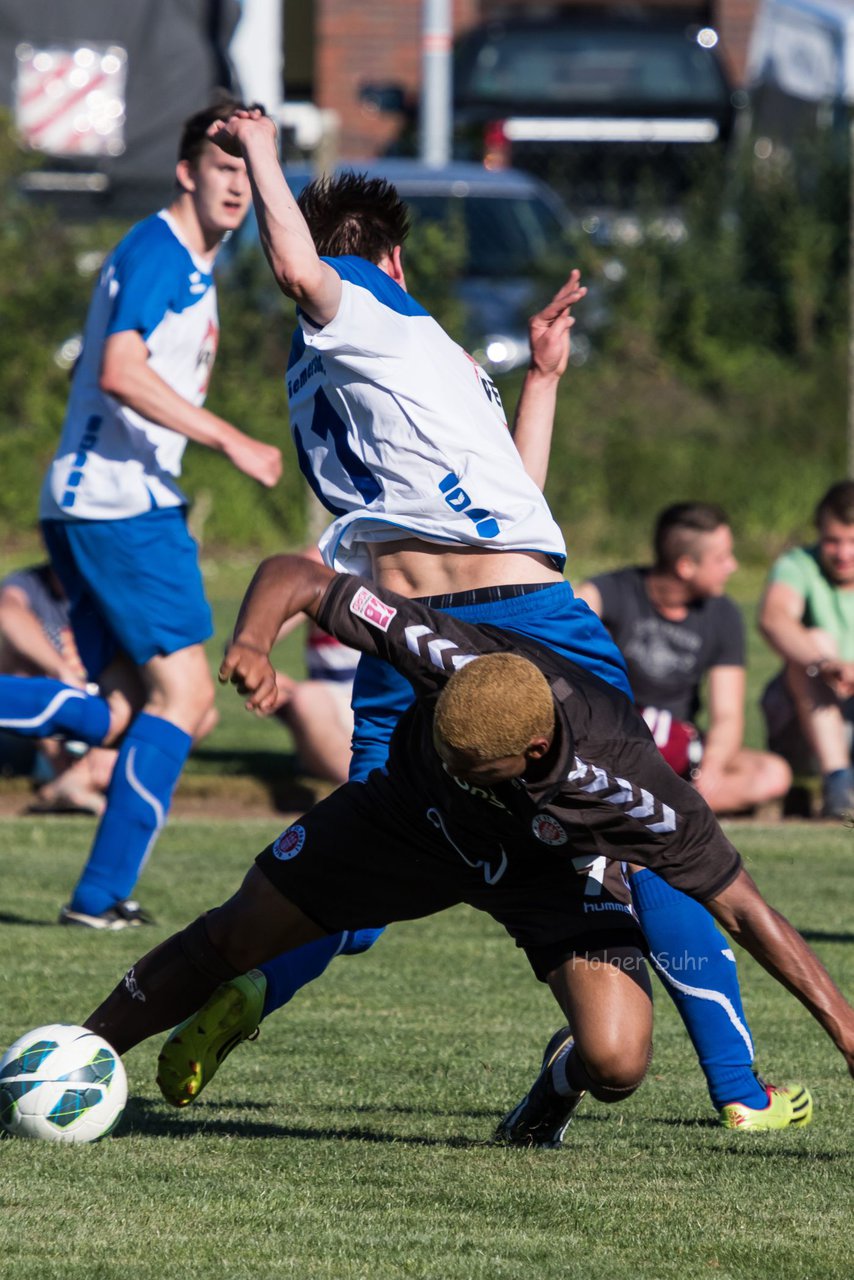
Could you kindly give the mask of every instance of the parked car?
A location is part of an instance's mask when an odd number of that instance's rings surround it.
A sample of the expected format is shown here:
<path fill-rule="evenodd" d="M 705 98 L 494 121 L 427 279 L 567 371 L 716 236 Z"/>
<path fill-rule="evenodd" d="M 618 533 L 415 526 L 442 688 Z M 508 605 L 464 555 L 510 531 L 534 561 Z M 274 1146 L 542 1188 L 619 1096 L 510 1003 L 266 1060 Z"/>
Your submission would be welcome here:
<path fill-rule="evenodd" d="M 573 241 L 577 242 L 577 229 L 564 204 L 548 186 L 530 175 L 509 170 L 493 173 L 476 164 L 454 163 L 434 169 L 407 159 L 342 163 L 339 170 L 354 170 L 391 181 L 419 220 L 446 224 L 459 217 L 465 236 L 465 258 L 456 289 L 465 310 L 473 356 L 491 373 L 504 373 L 525 363 L 528 359 L 527 318 L 560 282 L 560 278 L 543 280 L 544 267 L 553 265 L 557 273 L 574 265 Z M 582 364 L 590 350 L 590 333 L 602 324 L 603 310 L 594 290 L 581 307 L 573 334 L 574 361 Z M 311 178 L 306 172 L 286 171 L 290 187 L 297 195 Z M 251 214 L 237 240 L 241 245 L 258 232 Z"/>
<path fill-rule="evenodd" d="M 639 239 L 642 222 L 657 221 L 652 233 L 680 239 L 679 207 L 684 193 L 713 156 L 722 152 L 733 130 L 736 106 L 718 49 L 717 33 L 671 10 L 565 7 L 542 14 L 517 13 L 505 19 L 490 21 L 464 34 L 455 44 L 453 70 L 453 155 L 495 169 L 509 165 L 528 171 L 550 184 L 585 222 L 585 229 L 602 242 Z M 415 109 L 395 85 L 365 85 L 362 96 L 379 110 Z M 415 147 L 415 130 L 410 124 L 394 147 L 404 152 Z"/>

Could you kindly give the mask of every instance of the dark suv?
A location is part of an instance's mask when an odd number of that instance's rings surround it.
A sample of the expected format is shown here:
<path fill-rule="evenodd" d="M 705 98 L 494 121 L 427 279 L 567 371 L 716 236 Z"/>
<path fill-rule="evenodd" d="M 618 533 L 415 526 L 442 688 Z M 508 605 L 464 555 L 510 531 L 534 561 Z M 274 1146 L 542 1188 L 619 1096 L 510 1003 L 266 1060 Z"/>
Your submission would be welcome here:
<path fill-rule="evenodd" d="M 462 37 L 456 44 L 454 66 L 454 153 L 484 160 L 490 168 L 506 162 L 535 173 L 561 192 L 575 212 L 598 207 L 631 208 L 646 189 L 660 208 L 678 201 L 697 163 L 709 159 L 710 147 L 730 137 L 734 114 L 732 95 L 718 54 L 716 33 L 708 27 L 686 25 L 685 16 L 665 10 L 591 10 L 571 8 L 544 18 L 519 16 L 485 24 Z"/>

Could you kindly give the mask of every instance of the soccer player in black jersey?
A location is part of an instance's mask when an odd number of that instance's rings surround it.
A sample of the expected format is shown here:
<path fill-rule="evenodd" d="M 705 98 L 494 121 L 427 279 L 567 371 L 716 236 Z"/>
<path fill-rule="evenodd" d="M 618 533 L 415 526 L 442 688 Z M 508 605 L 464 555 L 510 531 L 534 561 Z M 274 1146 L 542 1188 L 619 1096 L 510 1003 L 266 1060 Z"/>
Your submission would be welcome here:
<path fill-rule="evenodd" d="M 525 951 L 537 976 L 548 983 L 570 1025 L 552 1038 L 536 1085 L 499 1126 L 499 1138 L 556 1146 L 584 1091 L 607 1103 L 629 1095 L 642 1080 L 650 1054 L 652 1011 L 640 933 L 621 866 L 627 857 L 703 903 L 740 944 L 807 1006 L 854 1070 L 854 1012 L 799 934 L 764 901 L 702 798 L 664 764 L 641 717 L 623 694 L 548 649 L 497 628 L 465 623 L 355 577 L 338 574 L 298 557 L 280 556 L 263 563 L 250 588 L 220 674 L 246 694 L 249 708 L 263 711 L 276 692 L 269 651 L 283 619 L 302 609 L 340 640 L 391 663 L 412 682 L 418 697 L 395 729 L 387 768 L 341 788 L 265 848 L 233 897 L 156 948 L 136 964 L 86 1023 L 122 1052 L 194 1011 L 217 986 L 274 954 L 338 930 L 424 916 L 463 901 L 492 914 Z M 808 1097 L 797 1123 L 809 1119 Z"/>

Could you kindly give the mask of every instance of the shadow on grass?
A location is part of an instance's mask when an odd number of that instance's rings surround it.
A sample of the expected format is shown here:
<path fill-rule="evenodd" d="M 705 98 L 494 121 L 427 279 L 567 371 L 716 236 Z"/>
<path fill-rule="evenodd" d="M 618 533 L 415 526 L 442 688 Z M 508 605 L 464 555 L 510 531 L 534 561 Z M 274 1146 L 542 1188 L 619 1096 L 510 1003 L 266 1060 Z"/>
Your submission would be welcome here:
<path fill-rule="evenodd" d="M 36 919 L 7 912 L 0 912 L 0 925 L 10 925 L 44 927 L 56 927 L 57 923 L 55 918 L 49 920 L 41 919 Z"/>
<path fill-rule="evenodd" d="M 830 1163 L 851 1159 L 848 1153 L 817 1152 L 811 1149 L 780 1148 L 777 1144 L 779 1134 L 739 1133 L 725 1130 L 715 1118 L 700 1118 L 656 1117 L 650 1122 L 656 1125 L 685 1129 L 714 1130 L 723 1138 L 730 1137 L 738 1139 L 735 1144 L 716 1148 L 721 1155 L 741 1159 L 757 1159 L 765 1161 L 769 1159 L 798 1160 Z M 786 1130 L 786 1140 L 795 1133 Z"/>
<path fill-rule="evenodd" d="M 223 750 L 201 747 L 193 753 L 193 769 L 188 776 L 192 789 L 203 788 L 206 780 L 215 783 L 218 795 L 228 794 L 229 786 L 239 787 L 241 780 L 251 779 L 263 785 L 268 793 L 271 806 L 280 812 L 304 812 L 313 806 L 325 791 L 322 784 L 310 785 L 298 771 L 295 755 L 271 751 L 247 750 Z"/>
<path fill-rule="evenodd" d="M 813 1163 L 827 1163 L 850 1162 L 850 1152 L 833 1152 L 788 1148 L 781 1149 L 777 1146 L 754 1146 L 743 1140 L 749 1136 L 743 1133 L 740 1145 L 720 1148 L 720 1155 L 745 1160 L 760 1160 L 766 1163 L 769 1159 L 790 1161 L 792 1160 Z M 768 1138 L 767 1133 L 753 1137 Z"/>
<path fill-rule="evenodd" d="M 404 1142 L 411 1145 L 460 1149 L 474 1149 L 484 1145 L 483 1140 L 463 1137 L 433 1138 L 420 1135 L 403 1135 L 360 1126 L 333 1126 L 303 1127 L 285 1125 L 266 1120 L 218 1118 L 198 1114 L 200 1104 L 195 1104 L 192 1116 L 172 1117 L 162 1111 L 160 1105 L 143 1098 L 135 1098 L 129 1104 L 115 1138 L 119 1140 L 137 1135 L 156 1138 L 187 1139 L 198 1137 L 219 1137 L 231 1139 L 294 1139 L 308 1141 L 357 1141 L 375 1144 L 398 1144 Z M 274 1105 L 240 1102 L 240 1110 L 262 1111 Z M 386 1114 L 406 1109 L 384 1108 Z M 223 1110 L 209 1103 L 209 1110 Z"/>
<path fill-rule="evenodd" d="M 490 1137 L 471 1138 L 460 1135 L 439 1138 L 416 1134 L 390 1133 L 369 1125 L 333 1126 L 320 1123 L 315 1127 L 301 1127 L 277 1123 L 273 1121 L 222 1116 L 223 1111 L 235 1109 L 260 1113 L 275 1108 L 278 1104 L 235 1099 L 220 1104 L 199 1102 L 193 1105 L 192 1114 L 184 1112 L 180 1118 L 164 1111 L 161 1103 L 144 1097 L 135 1097 L 130 1101 L 115 1137 L 119 1139 L 137 1136 L 175 1138 L 187 1140 L 197 1137 L 223 1137 L 231 1139 L 285 1138 L 309 1141 L 357 1141 L 373 1144 L 406 1144 L 423 1147 L 473 1150 L 492 1145 Z M 475 1108 L 456 1110 L 385 1105 L 367 1105 L 354 1109 L 361 1115 L 429 1117 L 433 1121 L 440 1113 L 442 1117 L 486 1123 L 491 1134 L 503 1113 L 493 1109 Z M 576 1123 L 600 1122 L 605 1118 L 596 1114 L 577 1118 Z"/>
<path fill-rule="evenodd" d="M 651 1123 L 662 1126 L 689 1129 L 717 1129 L 721 1127 L 718 1121 L 711 1117 L 706 1118 L 652 1117 Z"/>

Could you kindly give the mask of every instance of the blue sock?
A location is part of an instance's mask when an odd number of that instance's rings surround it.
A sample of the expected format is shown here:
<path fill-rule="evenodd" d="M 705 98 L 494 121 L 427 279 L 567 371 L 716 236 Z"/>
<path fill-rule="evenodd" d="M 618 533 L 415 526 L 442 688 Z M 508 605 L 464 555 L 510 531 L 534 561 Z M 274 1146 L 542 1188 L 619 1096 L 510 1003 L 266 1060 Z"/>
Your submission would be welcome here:
<path fill-rule="evenodd" d="M 192 744 L 192 737 L 169 721 L 141 712 L 133 722 L 122 743 L 107 794 L 107 807 L 98 829 L 90 855 L 70 903 L 73 910 L 96 916 L 130 895 L 156 838 L 165 822 L 173 792 Z"/>
<path fill-rule="evenodd" d="M 383 932 L 382 928 L 339 933 L 325 937 L 283 954 L 260 966 L 267 980 L 262 1019 L 290 1001 L 297 991 L 321 975 L 337 955 L 359 954 L 370 948 Z"/>
<path fill-rule="evenodd" d="M 704 906 L 675 889 L 646 869 L 630 877 L 633 901 L 650 948 L 654 966 L 683 1021 L 704 1072 L 713 1106 L 718 1109 L 729 1103 L 739 1102 L 753 1108 L 764 1108 L 769 1100 L 752 1070 L 754 1052 L 751 1034 L 742 1006 L 736 965 L 730 946 Z"/>
<path fill-rule="evenodd" d="M 0 728 L 28 737 L 44 738 L 59 734 L 94 745 L 102 743 L 109 729 L 110 719 L 109 707 L 105 699 L 51 678 L 38 677 L 0 676 Z"/>

